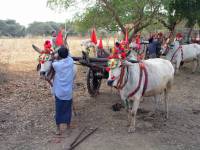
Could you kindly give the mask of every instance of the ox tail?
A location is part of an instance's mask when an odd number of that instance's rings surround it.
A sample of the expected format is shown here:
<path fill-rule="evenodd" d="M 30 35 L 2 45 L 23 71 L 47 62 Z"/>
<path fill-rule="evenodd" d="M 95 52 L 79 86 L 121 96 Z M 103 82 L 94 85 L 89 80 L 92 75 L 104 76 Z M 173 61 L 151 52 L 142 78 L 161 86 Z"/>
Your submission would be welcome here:
<path fill-rule="evenodd" d="M 167 103 L 168 99 L 168 94 L 172 87 L 173 83 L 173 78 L 172 78 L 167 82 L 166 89 L 164 91 L 165 99 L 164 97 L 165 103 L 165 110 L 166 116 L 165 116 L 167 120 L 168 118 L 168 101 Z"/>

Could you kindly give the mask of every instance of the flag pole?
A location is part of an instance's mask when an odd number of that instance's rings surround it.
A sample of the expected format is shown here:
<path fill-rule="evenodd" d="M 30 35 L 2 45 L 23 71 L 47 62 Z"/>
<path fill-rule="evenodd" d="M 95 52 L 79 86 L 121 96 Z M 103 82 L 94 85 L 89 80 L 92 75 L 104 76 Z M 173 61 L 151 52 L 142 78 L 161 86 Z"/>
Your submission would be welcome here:
<path fill-rule="evenodd" d="M 67 19 L 65 19 L 65 38 L 66 46 L 68 49 L 69 51 L 69 46 L 67 40 L 68 36 L 67 29 L 66 30 L 67 26 Z"/>

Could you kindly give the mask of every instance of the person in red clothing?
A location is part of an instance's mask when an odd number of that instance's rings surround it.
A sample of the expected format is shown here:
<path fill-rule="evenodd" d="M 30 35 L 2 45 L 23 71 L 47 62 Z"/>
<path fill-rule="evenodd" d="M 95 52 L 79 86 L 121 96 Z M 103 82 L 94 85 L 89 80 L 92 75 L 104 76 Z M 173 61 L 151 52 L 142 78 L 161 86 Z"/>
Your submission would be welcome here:
<path fill-rule="evenodd" d="M 62 24 L 59 29 L 59 31 L 56 38 L 55 43 L 56 47 L 55 45 L 56 48 L 55 49 L 56 51 L 61 47 L 63 46 L 69 49 L 67 42 L 67 38 L 65 30 L 65 28 Z"/>

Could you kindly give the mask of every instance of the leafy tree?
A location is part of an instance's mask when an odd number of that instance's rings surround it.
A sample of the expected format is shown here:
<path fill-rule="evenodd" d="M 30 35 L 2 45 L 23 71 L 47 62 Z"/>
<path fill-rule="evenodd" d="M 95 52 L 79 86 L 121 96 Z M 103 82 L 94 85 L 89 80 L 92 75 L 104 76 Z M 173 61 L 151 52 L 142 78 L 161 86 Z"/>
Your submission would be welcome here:
<path fill-rule="evenodd" d="M 91 8 L 91 4 L 87 9 L 86 12 L 81 15 L 76 17 L 75 22 L 76 26 L 78 26 L 80 30 L 83 30 L 91 28 L 91 27 L 104 28 L 110 31 L 115 30 L 121 30 L 125 35 L 126 29 L 127 28 L 128 28 L 129 36 L 129 40 L 130 40 L 134 37 L 137 32 L 148 26 L 152 23 L 153 17 L 154 19 L 157 15 L 160 9 L 161 5 L 161 1 L 159 0 L 95 0 L 97 1 L 91 0 L 82 0 L 83 4 L 85 2 L 91 3 L 94 2 L 93 6 Z M 54 9 L 56 7 L 68 9 L 71 5 L 75 5 L 76 1 L 77 0 L 48 0 L 48 6 Z"/>
<path fill-rule="evenodd" d="M 160 16 L 159 14 L 158 20 L 171 32 L 172 38 L 174 35 L 175 29 L 176 27 L 181 21 L 186 20 L 186 27 L 188 27 L 192 29 L 195 24 L 200 20 L 199 13 L 200 15 L 200 1 L 198 0 L 162 0 L 163 7 L 163 11 L 160 11 Z M 189 37 L 192 31 L 192 30 L 189 31 Z"/>
<path fill-rule="evenodd" d="M 164 26 L 165 27 L 169 30 L 171 34 L 168 36 L 173 37 L 174 35 L 175 29 L 178 24 L 183 20 L 183 16 L 181 14 L 179 10 L 180 4 L 181 1 L 184 1 L 182 0 L 163 0 L 162 2 L 163 6 L 163 10 L 161 11 L 160 12 L 158 19 Z"/>
<path fill-rule="evenodd" d="M 0 36 L 5 36 L 16 37 L 25 36 L 25 28 L 26 27 L 22 26 L 14 20 L 0 20 Z"/>
<path fill-rule="evenodd" d="M 51 25 L 47 23 L 41 22 L 34 22 L 30 24 L 27 29 L 27 34 L 35 35 L 39 36 L 37 35 L 50 35 L 51 33 L 54 29 L 55 28 L 51 27 Z"/>
<path fill-rule="evenodd" d="M 54 31 L 58 31 L 60 26 L 63 25 L 61 26 L 66 26 L 66 30 L 72 34 L 74 34 L 75 31 L 74 30 L 72 23 L 68 22 L 65 23 L 67 24 L 63 23 L 49 22 L 34 22 L 30 24 L 27 29 L 27 34 L 39 36 L 39 35 L 43 35 L 48 36 L 46 35 L 51 35 L 51 32 Z"/>
<path fill-rule="evenodd" d="M 196 23 L 200 22 L 200 1 L 198 0 L 186 0 L 185 3 L 184 2 L 181 6 L 183 19 L 184 18 L 185 18 L 187 22 L 186 25 L 186 27 L 190 28 L 189 32 L 188 33 L 188 41 L 189 39 L 189 38 L 191 35 L 193 28 L 194 27 Z"/>

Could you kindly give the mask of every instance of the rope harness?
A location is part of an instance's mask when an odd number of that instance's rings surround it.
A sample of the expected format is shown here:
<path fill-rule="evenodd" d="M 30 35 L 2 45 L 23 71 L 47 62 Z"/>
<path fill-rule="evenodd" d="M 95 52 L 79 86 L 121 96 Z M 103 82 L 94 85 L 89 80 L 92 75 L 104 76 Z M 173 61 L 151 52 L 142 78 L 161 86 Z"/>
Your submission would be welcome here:
<path fill-rule="evenodd" d="M 180 50 L 181 50 L 181 58 L 183 61 L 183 51 L 182 46 L 179 46 L 175 52 L 174 52 L 170 61 L 173 61 L 175 57 L 177 52 Z"/>
<path fill-rule="evenodd" d="M 129 71 L 128 73 L 128 67 L 126 67 L 127 69 L 126 79 L 124 83 L 123 83 L 125 71 L 125 66 L 123 66 L 121 70 L 120 77 L 120 78 L 117 83 L 117 89 L 123 89 L 126 84 L 128 80 L 128 75 Z"/>
<path fill-rule="evenodd" d="M 135 89 L 128 95 L 128 99 L 129 98 L 133 96 L 137 93 L 141 86 L 143 76 L 144 74 L 145 80 L 143 87 L 142 96 L 143 96 L 147 88 L 148 80 L 148 73 L 144 64 L 145 63 L 139 63 L 140 72 L 139 81 L 137 86 L 136 89 Z M 128 67 L 126 67 L 127 68 L 127 72 L 125 81 L 123 84 L 124 78 L 125 70 L 125 66 L 123 66 L 121 70 L 120 77 L 117 83 L 117 89 L 123 89 L 127 83 L 128 81 L 128 76 L 129 72 L 128 71 Z"/>
<path fill-rule="evenodd" d="M 147 88 L 148 80 L 148 73 L 145 66 L 144 67 L 144 63 L 139 63 L 140 71 L 140 76 L 138 84 L 136 89 L 128 95 L 128 99 L 129 98 L 135 95 L 138 91 L 140 89 L 143 76 L 143 70 L 144 72 L 145 80 L 143 88 L 142 95 L 143 96 Z"/>

